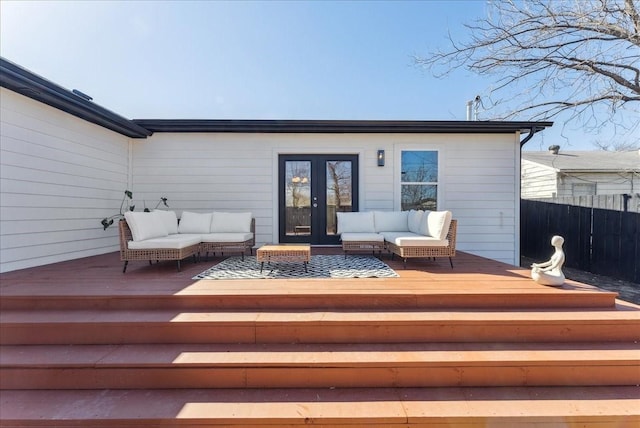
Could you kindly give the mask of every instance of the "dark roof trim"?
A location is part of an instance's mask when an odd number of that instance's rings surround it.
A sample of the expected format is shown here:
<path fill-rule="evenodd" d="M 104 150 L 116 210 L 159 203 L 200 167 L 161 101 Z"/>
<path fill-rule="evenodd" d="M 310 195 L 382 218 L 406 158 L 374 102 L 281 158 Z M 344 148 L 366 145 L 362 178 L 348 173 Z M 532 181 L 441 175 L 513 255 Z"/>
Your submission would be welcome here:
<path fill-rule="evenodd" d="M 432 121 L 358 120 L 185 120 L 163 119 L 138 119 L 133 121 L 152 132 L 199 133 L 343 133 L 513 133 L 519 131 L 526 133 L 536 132 L 553 125 L 553 122 L 462 121 Z"/>
<path fill-rule="evenodd" d="M 131 138 L 146 138 L 151 132 L 131 121 L 86 99 L 5 59 L 0 56 L 0 86 L 8 89 L 66 112 L 87 121 L 101 126 Z"/>

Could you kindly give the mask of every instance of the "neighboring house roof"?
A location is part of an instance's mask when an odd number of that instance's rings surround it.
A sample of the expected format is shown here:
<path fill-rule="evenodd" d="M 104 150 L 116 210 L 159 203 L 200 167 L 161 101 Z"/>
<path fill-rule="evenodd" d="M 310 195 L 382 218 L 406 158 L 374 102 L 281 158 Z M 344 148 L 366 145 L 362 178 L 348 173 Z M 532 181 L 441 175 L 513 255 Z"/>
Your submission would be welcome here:
<path fill-rule="evenodd" d="M 536 163 L 553 169 L 559 172 L 609 172 L 632 171 L 640 171 L 640 152 L 636 150 L 632 151 L 613 152 L 605 151 L 561 151 L 557 154 L 553 154 L 549 151 L 539 152 L 534 152 L 522 151 L 522 159 L 528 161 Z"/>
<path fill-rule="evenodd" d="M 129 120 L 96 104 L 79 94 L 64 88 L 25 69 L 5 59 L 0 56 L 0 85 L 25 96 L 39 101 L 83 119 L 132 138 L 145 138 L 155 132 L 205 132 L 284 133 L 477 133 L 512 133 L 519 132 L 529 135 L 522 140 L 521 146 L 537 132 L 552 126 L 554 122 L 500 121 L 413 121 L 391 120 L 234 120 L 161 120 L 149 119 Z"/>

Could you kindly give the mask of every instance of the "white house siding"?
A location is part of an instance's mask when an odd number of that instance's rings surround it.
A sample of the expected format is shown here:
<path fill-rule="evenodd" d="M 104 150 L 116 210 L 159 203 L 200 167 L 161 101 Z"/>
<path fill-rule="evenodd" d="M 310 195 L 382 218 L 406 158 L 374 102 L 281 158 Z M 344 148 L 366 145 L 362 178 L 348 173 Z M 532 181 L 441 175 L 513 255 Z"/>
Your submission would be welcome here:
<path fill-rule="evenodd" d="M 640 192 L 640 178 L 636 174 L 631 172 L 609 173 L 585 172 L 568 172 L 560 175 L 558 186 L 558 197 L 574 196 L 573 191 L 574 184 L 580 184 L 591 183 L 595 184 L 596 192 L 597 195 L 609 195 L 632 194 Z"/>
<path fill-rule="evenodd" d="M 554 169 L 523 159 L 522 161 L 521 180 L 522 198 L 526 199 L 547 198 L 554 197 L 558 193 L 557 180 L 556 181 L 557 173 Z"/>
<path fill-rule="evenodd" d="M 515 134 L 486 135 L 464 134 L 276 134 L 210 133 L 157 133 L 147 139 L 133 141 L 132 189 L 137 198 L 146 201 L 147 207 L 152 207 L 161 196 L 167 197 L 171 208 L 180 215 L 182 211 L 251 211 L 256 219 L 256 244 L 278 241 L 278 215 L 277 162 L 279 154 L 319 153 L 359 154 L 360 211 L 400 209 L 400 151 L 405 150 L 438 150 L 440 170 L 439 187 L 439 209 L 450 209 L 458 220 L 458 249 L 482 256 L 513 264 L 519 256 L 517 232 L 519 212 L 519 145 Z M 386 166 L 378 168 L 375 155 L 379 149 L 385 150 Z"/>
<path fill-rule="evenodd" d="M 520 170 L 518 137 L 514 134 L 488 135 L 465 135 L 444 135 L 444 161 L 441 168 L 443 191 L 442 207 L 451 210 L 458 221 L 458 239 L 457 249 L 488 258 L 511 264 L 519 264 L 519 183 L 517 179 Z"/>
<path fill-rule="evenodd" d="M 122 195 L 127 186 L 128 179 L 129 139 L 123 136 L 1 87 L 0 100 L 1 113 L 0 144 L 0 271 L 4 272 L 115 251 L 118 247 L 115 227 L 103 232 L 100 222 L 101 218 L 118 212 Z"/>

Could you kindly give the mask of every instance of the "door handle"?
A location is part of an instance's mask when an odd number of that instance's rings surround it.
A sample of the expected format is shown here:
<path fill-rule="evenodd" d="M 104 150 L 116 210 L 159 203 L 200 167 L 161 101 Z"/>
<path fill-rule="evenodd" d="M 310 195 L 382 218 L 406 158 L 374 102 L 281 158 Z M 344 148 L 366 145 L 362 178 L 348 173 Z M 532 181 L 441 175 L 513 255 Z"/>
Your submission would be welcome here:
<path fill-rule="evenodd" d="M 317 203 L 313 203 L 313 207 L 316 208 L 318 207 L 318 204 Z"/>

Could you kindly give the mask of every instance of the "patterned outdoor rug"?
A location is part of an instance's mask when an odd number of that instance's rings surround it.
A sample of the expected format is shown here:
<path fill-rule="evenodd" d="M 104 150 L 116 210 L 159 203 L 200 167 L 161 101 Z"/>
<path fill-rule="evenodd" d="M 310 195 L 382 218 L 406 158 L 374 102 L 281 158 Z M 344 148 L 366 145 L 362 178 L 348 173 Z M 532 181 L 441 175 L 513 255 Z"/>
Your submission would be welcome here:
<path fill-rule="evenodd" d="M 243 262 L 241 257 L 231 257 L 225 260 L 196 276 L 192 279 L 269 279 L 292 278 L 371 278 L 376 277 L 381 278 L 398 277 L 399 275 L 386 264 L 375 257 L 371 256 L 348 255 L 345 259 L 344 255 L 314 255 L 308 264 L 306 273 L 302 263 L 264 263 L 264 271 L 260 274 L 260 263 L 256 261 L 255 256 L 246 256 Z"/>

